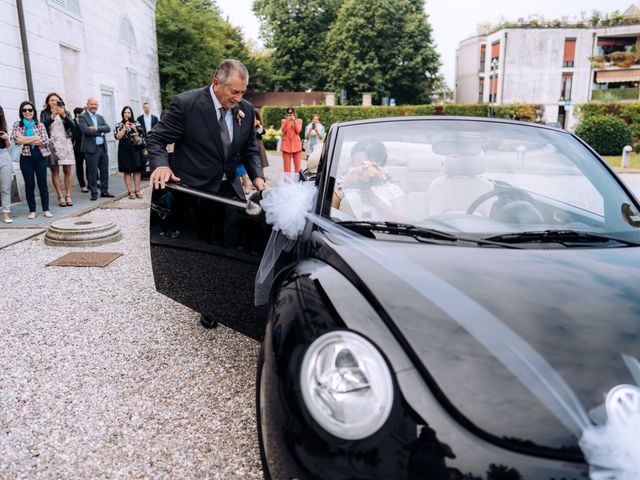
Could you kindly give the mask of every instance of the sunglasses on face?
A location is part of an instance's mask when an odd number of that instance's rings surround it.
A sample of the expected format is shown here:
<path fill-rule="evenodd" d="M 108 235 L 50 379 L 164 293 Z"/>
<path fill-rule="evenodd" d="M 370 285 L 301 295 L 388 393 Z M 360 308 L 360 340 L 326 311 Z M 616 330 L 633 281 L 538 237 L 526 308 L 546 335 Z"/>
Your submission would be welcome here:
<path fill-rule="evenodd" d="M 23 108 L 22 111 L 24 113 L 32 112 L 35 111 L 31 108 Z"/>

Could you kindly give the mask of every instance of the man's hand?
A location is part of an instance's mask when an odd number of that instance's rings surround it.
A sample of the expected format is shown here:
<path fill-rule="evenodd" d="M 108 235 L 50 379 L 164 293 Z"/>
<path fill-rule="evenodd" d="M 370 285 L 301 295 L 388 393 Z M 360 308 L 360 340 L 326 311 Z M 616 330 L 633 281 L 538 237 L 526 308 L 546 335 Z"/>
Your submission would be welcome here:
<path fill-rule="evenodd" d="M 154 189 L 164 189 L 166 184 L 168 181 L 179 182 L 181 179 L 174 175 L 172 171 L 169 167 L 158 167 L 151 173 L 150 178 L 150 182 L 153 186 Z"/>
<path fill-rule="evenodd" d="M 253 181 L 253 184 L 257 191 L 262 191 L 268 188 L 263 178 L 259 177 Z"/>
<path fill-rule="evenodd" d="M 92 125 L 92 126 L 87 127 L 89 128 L 89 130 L 94 131 L 96 131 L 96 127 Z"/>

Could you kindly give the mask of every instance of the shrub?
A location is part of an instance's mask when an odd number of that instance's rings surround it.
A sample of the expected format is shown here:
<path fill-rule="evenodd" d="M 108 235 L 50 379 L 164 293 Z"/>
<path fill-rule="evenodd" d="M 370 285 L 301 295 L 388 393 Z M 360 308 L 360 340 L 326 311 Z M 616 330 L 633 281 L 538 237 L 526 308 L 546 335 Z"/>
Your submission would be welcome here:
<path fill-rule="evenodd" d="M 605 115 L 595 115 L 582 120 L 580 124 L 576 130 L 576 134 L 586 142 L 601 155 L 620 155 L 624 146 L 631 144 L 631 131 L 621 119 Z"/>
<path fill-rule="evenodd" d="M 592 102 L 578 105 L 578 113 L 583 121 L 593 116 L 607 115 L 618 118 L 624 121 L 631 131 L 634 145 L 640 142 L 640 102 Z"/>
<path fill-rule="evenodd" d="M 281 130 L 277 130 L 273 128 L 267 128 L 262 138 L 263 144 L 266 150 L 276 150 L 278 140 L 283 135 Z"/>

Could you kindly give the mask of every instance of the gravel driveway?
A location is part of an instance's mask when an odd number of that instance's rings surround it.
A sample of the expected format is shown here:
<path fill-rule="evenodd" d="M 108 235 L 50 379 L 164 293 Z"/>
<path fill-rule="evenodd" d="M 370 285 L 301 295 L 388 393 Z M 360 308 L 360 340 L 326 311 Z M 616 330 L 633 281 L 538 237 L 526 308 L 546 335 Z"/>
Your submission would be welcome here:
<path fill-rule="evenodd" d="M 100 209 L 87 216 L 112 219 L 120 225 L 125 239 L 117 243 L 72 251 L 105 251 L 125 254 L 106 268 L 45 267 L 46 263 L 73 250 L 69 248 L 45 246 L 42 235 L 0 250 L 0 270 L 3 284 L 0 307 L 0 478 L 48 479 L 127 478 L 261 478 L 255 426 L 254 403 L 255 363 L 259 347 L 258 343 L 222 326 L 212 331 L 200 328 L 198 315 L 154 291 L 148 245 L 148 209 Z"/>

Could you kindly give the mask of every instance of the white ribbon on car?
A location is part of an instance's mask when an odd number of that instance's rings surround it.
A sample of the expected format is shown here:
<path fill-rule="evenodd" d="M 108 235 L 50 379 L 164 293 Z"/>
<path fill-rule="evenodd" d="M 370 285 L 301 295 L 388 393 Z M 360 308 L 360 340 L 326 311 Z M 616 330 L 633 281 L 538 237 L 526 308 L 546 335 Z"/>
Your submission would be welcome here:
<path fill-rule="evenodd" d="M 615 416 L 607 409 L 608 417 L 603 425 L 594 425 L 576 394 L 560 375 L 531 345 L 484 307 L 447 282 L 413 261 L 398 254 L 391 255 L 376 246 L 374 242 L 312 212 L 316 190 L 315 186 L 310 182 L 288 183 L 274 189 L 262 200 L 261 205 L 274 229 L 256 278 L 256 304 L 266 303 L 271 286 L 275 263 L 282 251 L 289 251 L 303 231 L 308 220 L 332 235 L 335 240 L 344 242 L 382 267 L 446 313 L 489 351 L 579 440 L 579 444 L 591 468 L 589 477 L 593 480 L 636 480 L 640 471 L 640 387 L 628 386 L 622 401 L 622 414 Z M 636 383 L 640 386 L 640 362 L 633 357 L 622 356 Z M 613 405 L 608 398 L 607 406 Z"/>
<path fill-rule="evenodd" d="M 305 228 L 308 213 L 313 209 L 317 188 L 312 182 L 299 182 L 294 175 L 283 174 L 281 177 L 280 186 L 264 191 L 260 206 L 265 213 L 266 223 L 272 225 L 273 229 L 260 264 L 256 277 L 255 286 L 255 305 L 262 305 L 268 302 L 272 284 L 275 264 L 283 251 L 290 251 Z"/>

